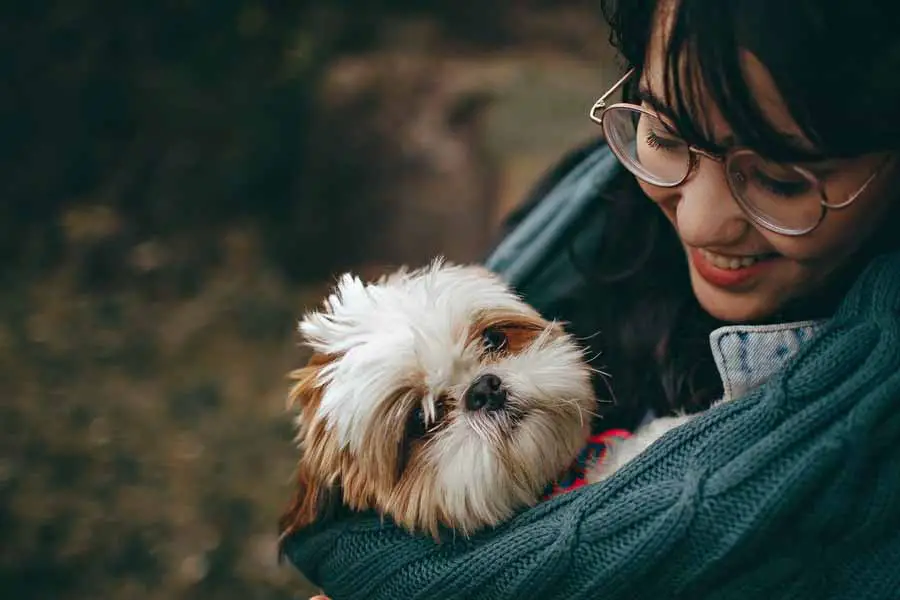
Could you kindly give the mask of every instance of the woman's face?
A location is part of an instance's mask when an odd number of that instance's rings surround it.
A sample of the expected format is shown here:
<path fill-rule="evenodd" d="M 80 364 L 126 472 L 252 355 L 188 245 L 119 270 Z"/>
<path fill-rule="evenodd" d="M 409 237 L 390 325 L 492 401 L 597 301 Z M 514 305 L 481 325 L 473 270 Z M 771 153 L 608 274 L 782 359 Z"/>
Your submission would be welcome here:
<path fill-rule="evenodd" d="M 749 322 L 765 320 L 794 300 L 814 298 L 849 261 L 860 247 L 883 222 L 889 207 L 900 200 L 896 192 L 900 177 L 899 161 L 893 160 L 886 164 L 884 154 L 805 166 L 820 175 L 832 203 L 839 203 L 852 195 L 881 166 L 880 171 L 854 203 L 840 210 L 829 210 L 818 228 L 803 236 L 793 237 L 776 234 L 753 223 L 737 204 L 730 190 L 722 164 L 702 157 L 691 175 L 681 186 L 663 189 L 640 181 L 642 189 L 660 208 L 677 231 L 687 256 L 693 290 L 701 306 L 714 317 L 727 322 Z M 800 136 L 800 130 L 792 119 L 767 69 L 749 52 L 744 55 L 747 80 L 763 112 L 787 135 Z M 663 54 L 652 47 L 640 85 L 655 98 L 663 98 Z M 723 118 L 713 112 L 711 121 L 716 141 L 727 145 L 731 134 Z M 749 266 L 730 267 L 753 262 L 754 257 L 762 259 Z"/>

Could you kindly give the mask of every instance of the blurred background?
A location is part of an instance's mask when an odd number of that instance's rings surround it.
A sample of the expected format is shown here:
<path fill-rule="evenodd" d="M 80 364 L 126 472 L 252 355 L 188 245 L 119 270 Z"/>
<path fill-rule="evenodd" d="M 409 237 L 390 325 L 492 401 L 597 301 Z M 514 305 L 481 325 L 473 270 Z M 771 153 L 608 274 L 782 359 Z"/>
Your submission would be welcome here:
<path fill-rule="evenodd" d="M 614 79 L 617 70 L 596 0 L 215 0 L 102 1 L 6 2 L 0 10 L 0 423 L 0 595 L 5 598 L 248 599 L 306 598 L 312 590 L 294 569 L 276 562 L 276 519 L 289 498 L 295 453 L 285 404 L 286 372 L 305 360 L 293 329 L 303 309 L 317 303 L 337 272 L 348 268 L 371 274 L 398 263 L 420 265 L 440 252 L 457 261 L 479 261 L 496 235 L 498 224 L 541 174 L 566 151 L 596 135 L 586 110 Z"/>

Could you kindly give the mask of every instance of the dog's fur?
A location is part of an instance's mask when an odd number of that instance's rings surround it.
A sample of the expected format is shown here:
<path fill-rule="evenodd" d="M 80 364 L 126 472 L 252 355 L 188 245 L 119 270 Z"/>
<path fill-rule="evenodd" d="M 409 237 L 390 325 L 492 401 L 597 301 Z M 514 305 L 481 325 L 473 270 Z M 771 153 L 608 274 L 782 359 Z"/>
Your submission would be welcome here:
<path fill-rule="evenodd" d="M 545 487 L 569 465 L 586 440 L 591 414 L 597 404 L 584 351 L 559 323 L 546 320 L 517 296 L 499 278 L 482 267 L 452 265 L 437 261 L 421 270 L 400 271 L 368 284 L 349 274 L 342 277 L 321 310 L 305 314 L 299 329 L 314 353 L 306 366 L 294 372 L 290 399 L 297 408 L 297 441 L 300 448 L 296 497 L 280 523 L 283 537 L 316 521 L 324 510 L 339 503 L 353 510 L 374 510 L 409 530 L 438 536 L 441 526 L 466 534 L 500 523 L 520 509 L 536 503 Z M 497 377 L 506 400 L 499 405 L 480 407 L 465 400 L 477 379 L 488 374 Z M 617 466 L 651 443 L 650 439 L 618 449 Z M 595 482 L 613 473 L 613 469 L 602 464 L 588 479 Z"/>

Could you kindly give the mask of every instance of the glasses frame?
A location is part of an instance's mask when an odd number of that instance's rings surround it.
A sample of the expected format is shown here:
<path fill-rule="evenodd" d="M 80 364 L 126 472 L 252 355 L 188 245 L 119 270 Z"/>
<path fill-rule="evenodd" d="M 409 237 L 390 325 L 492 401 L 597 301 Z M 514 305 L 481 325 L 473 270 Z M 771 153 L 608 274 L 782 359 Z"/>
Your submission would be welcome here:
<path fill-rule="evenodd" d="M 838 203 L 829 202 L 823 181 L 813 173 L 797 165 L 788 164 L 782 165 L 793 170 L 808 181 L 819 191 L 821 212 L 816 222 L 807 228 L 789 228 L 774 222 L 770 216 L 763 214 L 742 196 L 733 180 L 730 168 L 736 158 L 748 155 L 758 156 L 757 152 L 745 147 L 733 147 L 721 155 L 708 152 L 693 145 L 686 144 L 689 160 L 688 168 L 681 179 L 673 183 L 650 177 L 646 174 L 638 172 L 628 157 L 615 144 L 608 144 L 611 150 L 626 169 L 639 179 L 654 186 L 665 188 L 673 188 L 683 185 L 694 172 L 699 164 L 700 156 L 722 164 L 726 174 L 726 179 L 733 197 L 741 209 L 753 222 L 770 231 L 787 236 L 801 236 L 810 233 L 821 224 L 829 210 L 841 210 L 853 204 L 879 175 L 886 164 L 890 161 L 890 156 L 879 165 L 858 189 L 842 202 Z M 661 120 L 657 113 L 642 106 L 623 102 L 607 105 L 609 98 L 618 91 L 635 72 L 635 68 L 631 68 L 605 93 L 592 106 L 589 113 L 590 119 L 601 127 L 605 139 L 610 139 L 602 116 L 609 110 L 616 109 L 627 109 Z"/>

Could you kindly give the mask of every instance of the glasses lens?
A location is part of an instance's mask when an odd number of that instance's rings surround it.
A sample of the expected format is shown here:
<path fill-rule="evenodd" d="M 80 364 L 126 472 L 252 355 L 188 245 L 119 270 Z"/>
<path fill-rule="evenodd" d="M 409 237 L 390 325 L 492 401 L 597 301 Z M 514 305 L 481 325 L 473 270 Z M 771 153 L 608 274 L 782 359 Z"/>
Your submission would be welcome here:
<path fill-rule="evenodd" d="M 650 114 L 627 107 L 611 107 L 603 114 L 603 129 L 608 144 L 622 162 L 624 166 L 638 177 L 654 185 L 671 186 L 680 183 L 688 174 L 691 159 L 688 146 L 668 130 L 660 119 Z"/>
<path fill-rule="evenodd" d="M 729 180 L 735 196 L 745 209 L 765 223 L 778 229 L 793 232 L 805 232 L 815 227 L 823 217 L 825 209 L 822 204 L 823 187 L 813 176 L 792 166 L 767 161 L 751 150 L 733 154 L 727 167 Z"/>

